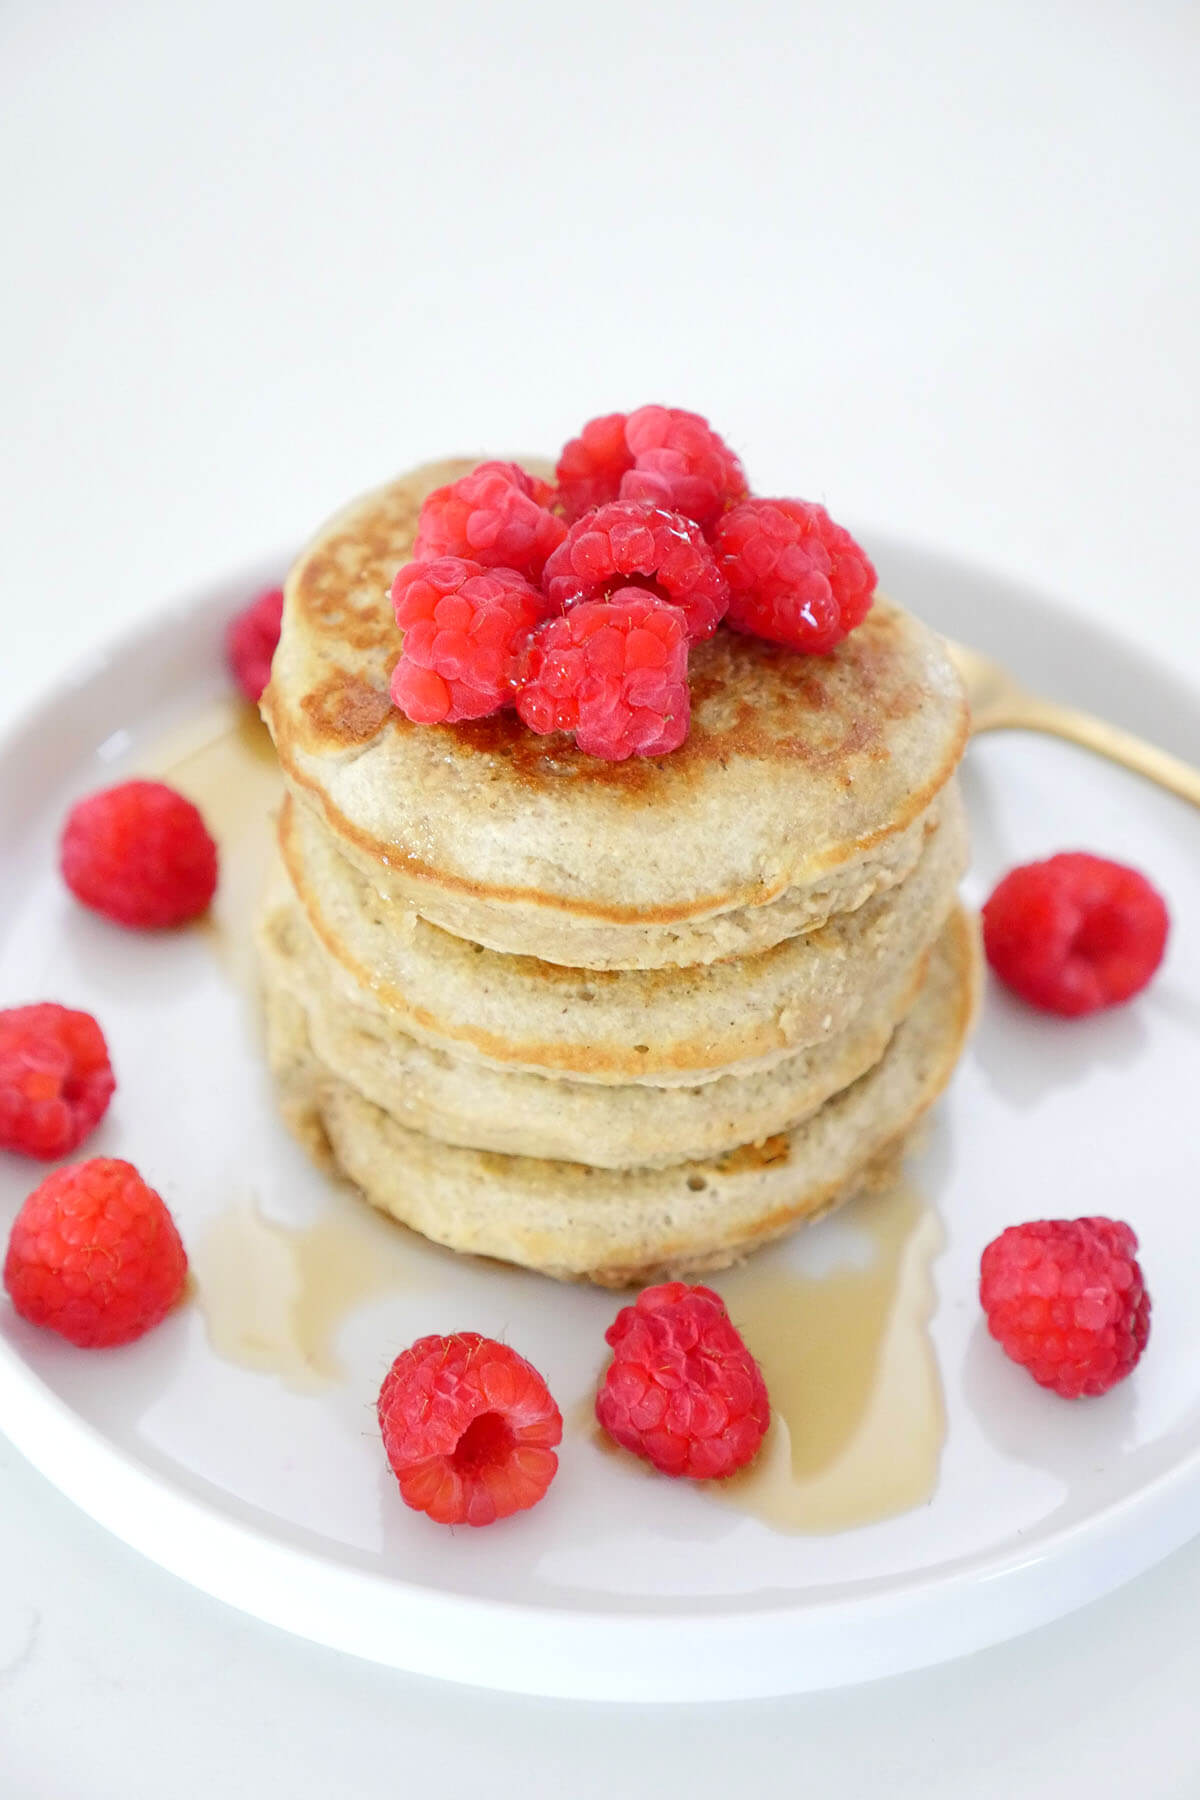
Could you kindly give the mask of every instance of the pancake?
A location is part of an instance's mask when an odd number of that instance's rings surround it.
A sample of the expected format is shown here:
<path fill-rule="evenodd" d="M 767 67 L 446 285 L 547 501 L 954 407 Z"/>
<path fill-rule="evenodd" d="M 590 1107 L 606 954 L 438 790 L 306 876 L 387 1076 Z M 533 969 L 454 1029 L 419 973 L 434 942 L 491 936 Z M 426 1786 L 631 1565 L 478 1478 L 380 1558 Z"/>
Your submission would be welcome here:
<path fill-rule="evenodd" d="M 686 968 L 586 972 L 484 949 L 389 904 L 336 847 L 308 810 L 285 804 L 279 837 L 288 877 L 329 968 L 329 981 L 346 998 L 386 1013 L 395 1027 L 424 1042 L 491 1066 L 605 1082 L 692 1085 L 701 1078 L 768 1068 L 783 1057 L 845 1032 L 888 974 L 914 966 L 934 940 L 952 907 L 966 855 L 965 824 L 956 784 L 951 784 L 917 865 L 905 881 L 820 928 L 753 956 Z"/>
<path fill-rule="evenodd" d="M 380 1013 L 348 1000 L 329 984 L 327 968 L 290 894 L 277 888 L 259 926 L 259 952 L 267 992 L 284 991 L 302 1008 L 313 1054 L 331 1073 L 408 1128 L 461 1147 L 613 1167 L 652 1167 L 720 1154 L 793 1128 L 874 1065 L 883 1054 L 898 1021 L 912 1004 L 928 958 L 888 972 L 851 1026 L 838 1036 L 783 1059 L 765 1073 L 720 1077 L 699 1086 L 608 1085 L 498 1070 L 461 1060 L 398 1029 Z"/>
<path fill-rule="evenodd" d="M 871 855 L 857 858 L 805 887 L 793 887 L 762 907 L 738 907 L 699 921 L 646 926 L 635 934 L 627 927 L 619 928 L 619 941 L 610 941 L 611 934 L 590 928 L 585 935 L 556 923 L 547 925 L 531 952 L 545 960 L 569 967 L 589 967 L 599 970 L 684 967 L 763 952 L 790 936 L 817 929 L 836 913 L 853 911 L 876 894 L 900 883 L 914 868 L 946 794 L 942 788 L 929 807 L 878 846 Z M 354 843 L 341 839 L 338 848 L 392 906 L 413 911 L 443 929 L 501 953 L 514 953 L 506 924 L 480 906 L 473 908 L 469 921 L 454 922 L 457 909 L 442 909 L 442 917 L 426 906 L 414 907 L 412 883 L 384 865 L 357 852 Z M 293 783 L 292 797 L 297 806 L 310 812 L 319 828 L 331 836 L 327 813 L 310 792 Z M 569 959 L 578 954 L 586 958 L 580 965 Z"/>
<path fill-rule="evenodd" d="M 318 813 L 342 853 L 379 887 L 445 931 L 501 951 L 577 968 L 658 968 L 761 951 L 904 880 L 920 850 L 922 819 L 954 771 L 966 737 L 966 707 L 960 684 L 936 635 L 885 599 L 829 657 L 806 657 L 728 630 L 692 649 L 692 732 L 683 747 L 667 757 L 610 764 L 581 754 L 561 735 L 537 738 L 510 712 L 454 726 L 415 726 L 389 705 L 388 678 L 401 646 L 388 599 L 392 576 L 410 555 L 421 497 L 470 464 L 432 464 L 359 501 L 331 523 L 301 556 L 288 579 L 282 635 L 263 707 L 288 784 Z"/>
<path fill-rule="evenodd" d="M 850 1197 L 899 1151 L 904 1139 L 950 1078 L 972 1016 L 977 985 L 977 955 L 973 928 L 957 911 L 937 946 L 918 999 L 876 1066 L 794 1130 L 723 1156 L 655 1170 L 617 1171 L 453 1147 L 406 1128 L 324 1068 L 311 1053 L 303 1010 L 281 986 L 269 994 L 269 1056 L 280 1080 L 286 1116 L 308 1147 L 330 1159 L 375 1206 L 449 1248 L 514 1262 L 558 1277 L 618 1286 L 716 1269 Z"/>

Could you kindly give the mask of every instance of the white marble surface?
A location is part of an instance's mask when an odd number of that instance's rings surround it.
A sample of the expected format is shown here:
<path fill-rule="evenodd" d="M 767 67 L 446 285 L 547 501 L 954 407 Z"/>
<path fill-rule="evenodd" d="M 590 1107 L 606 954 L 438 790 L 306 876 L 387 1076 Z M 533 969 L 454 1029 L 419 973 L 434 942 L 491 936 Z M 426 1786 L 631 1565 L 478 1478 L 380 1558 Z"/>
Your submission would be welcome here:
<path fill-rule="evenodd" d="M 226 567 L 292 544 L 345 495 L 419 456 L 465 447 L 552 446 L 589 413 L 654 397 L 707 410 L 744 450 L 758 484 L 812 491 L 868 531 L 874 522 L 1022 577 L 1121 629 L 1200 679 L 1193 517 L 1200 391 L 1196 9 L 1191 5 L 1015 0 L 1006 7 L 872 3 L 508 5 L 61 4 L 10 2 L 0 13 L 0 410 L 0 717 L 115 630 Z M 946 1669 L 856 1691 L 756 1706 L 630 1711 L 522 1702 L 404 1679 L 292 1641 L 197 1596 L 110 1540 L 0 1444 L 0 1792 L 24 1800 L 204 1793 L 374 1796 L 423 1779 L 448 1792 L 719 1795 L 738 1779 L 825 1795 L 1058 1795 L 1065 1765 L 1075 1792 L 1181 1795 L 1194 1780 L 1200 1548 L 1190 1549 L 1111 1599 L 1034 1637 Z"/>

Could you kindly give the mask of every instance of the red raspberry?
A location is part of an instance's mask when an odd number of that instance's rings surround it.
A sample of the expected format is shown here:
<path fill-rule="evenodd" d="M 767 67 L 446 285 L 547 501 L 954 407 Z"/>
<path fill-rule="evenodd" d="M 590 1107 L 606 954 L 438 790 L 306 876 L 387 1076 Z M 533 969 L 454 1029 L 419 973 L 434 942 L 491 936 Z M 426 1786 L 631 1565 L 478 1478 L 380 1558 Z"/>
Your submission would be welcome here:
<path fill-rule="evenodd" d="M 668 1475 L 707 1479 L 726 1477 L 750 1462 L 758 1451 L 770 1419 L 768 1394 L 760 1369 L 731 1321 L 719 1295 L 706 1287 L 673 1282 L 643 1290 L 634 1305 L 623 1308 L 605 1335 L 615 1354 L 597 1394 L 596 1415 L 603 1428 L 620 1444 Z"/>
<path fill-rule="evenodd" d="M 691 639 L 711 638 L 728 605 L 728 587 L 699 528 L 683 516 L 644 502 L 620 502 L 597 508 L 575 523 L 545 566 L 543 588 L 557 610 L 579 601 L 611 598 L 629 583 L 654 593 L 683 611 Z"/>
<path fill-rule="evenodd" d="M 406 1504 L 443 1524 L 486 1525 L 534 1505 L 545 1493 L 559 1466 L 554 1447 L 562 1440 L 562 1415 L 538 1372 L 510 1347 L 472 1332 L 421 1338 L 397 1357 L 384 1379 L 378 1399 L 378 1418 L 386 1453 Z"/>
<path fill-rule="evenodd" d="M 649 404 L 630 414 L 625 423 L 625 439 L 635 466 L 622 477 L 619 491 L 621 499 L 641 499 L 680 513 L 705 528 L 712 526 L 727 507 L 745 498 L 748 488 L 741 462 L 701 416 L 679 409 Z"/>
<path fill-rule="evenodd" d="M 270 678 L 272 659 L 279 640 L 284 596 L 281 588 L 266 591 L 229 622 L 226 633 L 226 657 L 234 676 L 248 698 L 254 703 L 258 702 Z"/>
<path fill-rule="evenodd" d="M 998 885 L 982 910 L 984 943 L 989 963 L 1003 982 L 1032 1005 L 1070 1018 L 1128 1000 L 1146 985 L 1163 959 L 1170 921 L 1164 900 L 1136 870 L 1086 853 L 1065 853 L 1012 870 Z"/>
<path fill-rule="evenodd" d="M 603 760 L 620 761 L 632 755 L 655 756 L 671 753 L 686 739 L 690 720 L 690 698 L 687 680 L 687 635 L 683 612 L 639 588 L 626 588 L 614 601 L 584 601 L 542 625 L 529 642 L 516 702 L 518 715 L 533 732 L 573 731 L 580 751 Z"/>
<path fill-rule="evenodd" d="M 144 929 L 172 928 L 195 918 L 207 910 L 217 886 L 218 850 L 196 806 L 172 788 L 157 781 L 132 780 L 95 794 L 77 804 L 68 815 L 61 842 L 61 868 L 68 887 L 85 905 L 124 925 Z"/>
<path fill-rule="evenodd" d="M 1039 1221 L 1009 1227 L 986 1247 L 981 1258 L 980 1295 L 990 1331 L 1010 1358 L 1026 1367 L 1037 1382 L 1068 1398 L 1103 1394 L 1132 1371 L 1147 1345 L 1151 1305 L 1135 1254 L 1138 1240 L 1128 1224 L 1095 1217 L 1076 1220 Z"/>
<path fill-rule="evenodd" d="M 564 448 L 557 470 L 559 499 L 568 520 L 574 522 L 592 508 L 617 500 L 648 500 L 707 528 L 727 506 L 743 498 L 748 491 L 741 463 L 701 416 L 684 410 L 650 404 L 627 415 L 616 413 L 594 419 Z"/>
<path fill-rule="evenodd" d="M 481 464 L 469 474 L 430 493 L 421 507 L 419 527 L 413 554 L 415 560 L 428 561 L 448 556 L 467 558 L 485 566 L 515 569 L 536 581 L 547 557 L 565 537 L 566 522 L 548 509 L 554 491 L 513 463 L 492 461 Z"/>
<path fill-rule="evenodd" d="M 0 1147 L 49 1161 L 72 1153 L 103 1117 L 116 1086 L 104 1037 L 93 1016 L 48 1002 L 0 1011 Z"/>
<path fill-rule="evenodd" d="M 13 1224 L 4 1269 L 4 1282 L 17 1312 L 34 1324 L 53 1329 L 80 1347 L 108 1347 L 132 1341 L 159 1323 L 183 1293 L 188 1262 L 171 1214 L 158 1194 L 146 1184 L 132 1165 L 119 1159 L 97 1158 L 54 1171 L 26 1200 Z"/>
<path fill-rule="evenodd" d="M 404 634 L 402 651 L 391 678 L 391 700 L 415 723 L 448 723 L 485 716 L 513 703 L 518 665 L 532 630 L 551 608 L 525 575 L 506 568 L 486 569 L 476 562 L 445 556 L 433 562 L 409 562 L 398 573 L 391 589 L 396 619 Z"/>
<path fill-rule="evenodd" d="M 626 414 L 615 413 L 595 418 L 585 425 L 580 436 L 566 444 L 557 466 L 558 496 L 568 522 L 573 522 L 592 509 L 616 500 L 624 474 L 633 467 L 633 456 L 625 440 Z"/>
<path fill-rule="evenodd" d="M 732 508 L 718 523 L 713 542 L 717 558 L 731 588 L 728 623 L 738 630 L 812 654 L 826 654 L 864 620 L 870 608 L 876 582 L 875 568 L 853 538 L 818 505 L 791 499 L 749 499 Z"/>

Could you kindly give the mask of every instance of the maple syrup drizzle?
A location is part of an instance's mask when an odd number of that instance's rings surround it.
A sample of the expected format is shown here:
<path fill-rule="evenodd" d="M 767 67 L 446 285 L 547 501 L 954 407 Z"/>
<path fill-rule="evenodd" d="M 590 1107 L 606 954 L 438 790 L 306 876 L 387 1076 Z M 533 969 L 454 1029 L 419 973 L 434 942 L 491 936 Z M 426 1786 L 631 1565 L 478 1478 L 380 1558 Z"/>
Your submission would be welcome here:
<path fill-rule="evenodd" d="M 936 1303 L 931 1266 L 944 1240 L 938 1215 L 912 1190 L 902 1185 L 856 1202 L 842 1217 L 869 1239 L 870 1260 L 814 1276 L 782 1268 L 769 1256 L 716 1279 L 731 1315 L 763 1369 L 772 1405 L 772 1424 L 759 1456 L 749 1469 L 709 1490 L 717 1498 L 786 1531 L 817 1533 L 839 1531 L 894 1516 L 926 1502 L 935 1490 L 945 1432 L 944 1398 L 928 1326 Z"/>

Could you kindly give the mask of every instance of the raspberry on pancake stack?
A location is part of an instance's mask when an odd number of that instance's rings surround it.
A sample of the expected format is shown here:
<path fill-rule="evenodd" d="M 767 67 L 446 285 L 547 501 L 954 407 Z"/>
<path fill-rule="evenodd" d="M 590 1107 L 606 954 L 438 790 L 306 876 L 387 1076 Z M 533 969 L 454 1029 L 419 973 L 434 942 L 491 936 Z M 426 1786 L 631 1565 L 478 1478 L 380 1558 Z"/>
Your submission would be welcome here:
<path fill-rule="evenodd" d="M 719 1267 L 895 1172 L 912 1128 L 949 1080 L 970 1022 L 976 985 L 975 937 L 956 900 L 967 844 L 955 774 L 966 736 L 966 703 L 940 639 L 878 595 L 868 559 L 818 506 L 748 497 L 739 462 L 696 415 L 649 407 L 595 421 L 562 454 L 557 484 L 515 464 L 440 464 L 418 470 L 347 508 L 302 553 L 287 583 L 282 634 L 263 708 L 286 778 L 279 865 L 259 925 L 271 1058 L 291 1126 L 381 1209 L 447 1246 L 610 1286 Z"/>

